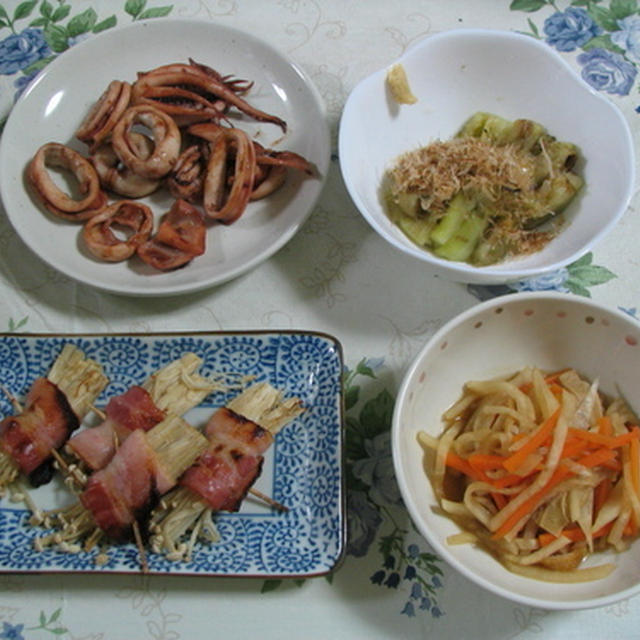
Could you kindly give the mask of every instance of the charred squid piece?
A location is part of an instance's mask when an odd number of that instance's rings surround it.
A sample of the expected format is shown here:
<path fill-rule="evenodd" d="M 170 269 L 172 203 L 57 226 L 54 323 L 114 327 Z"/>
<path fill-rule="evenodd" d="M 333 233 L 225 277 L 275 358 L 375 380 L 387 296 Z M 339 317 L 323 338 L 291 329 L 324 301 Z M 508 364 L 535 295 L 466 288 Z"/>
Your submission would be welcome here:
<path fill-rule="evenodd" d="M 165 113 L 151 105 L 139 105 L 127 109 L 112 132 L 112 143 L 113 149 L 120 160 L 135 173 L 146 178 L 160 178 L 168 174 L 177 160 L 180 152 L 181 140 L 181 134 L 175 122 Z M 140 124 L 150 129 L 153 138 L 154 148 L 150 155 L 139 146 L 133 136 L 132 128 L 135 124 Z"/>
<path fill-rule="evenodd" d="M 207 216 L 223 224 L 229 225 L 236 221 L 245 210 L 253 191 L 256 166 L 256 155 L 254 143 L 245 132 L 236 128 L 222 127 L 207 123 L 192 125 L 189 129 L 189 133 L 210 141 L 210 153 L 204 185 L 203 206 Z"/>
<path fill-rule="evenodd" d="M 185 149 L 178 158 L 170 174 L 167 179 L 167 185 L 172 195 L 178 199 L 182 199 L 193 204 L 198 203 L 202 200 L 205 173 L 207 164 L 206 154 L 202 144 L 193 144 Z"/>
<path fill-rule="evenodd" d="M 153 229 L 153 213 L 149 207 L 141 203 L 129 200 L 122 200 L 108 207 L 103 211 L 89 220 L 83 228 L 82 236 L 87 249 L 96 257 L 109 262 L 117 262 L 125 260 L 134 255 L 138 247 L 150 237 Z M 127 239 L 119 239 L 113 231 L 114 226 L 127 229 L 131 233 Z"/>
<path fill-rule="evenodd" d="M 150 194 L 157 190 L 162 183 L 161 179 L 142 177 L 121 162 L 114 150 L 110 142 L 105 142 L 98 147 L 89 158 L 96 170 L 103 188 L 128 198 L 139 198 Z M 154 148 L 154 142 L 147 136 L 137 132 L 130 132 L 129 139 L 136 156 L 142 159 L 147 159 L 152 155 Z"/>
<path fill-rule="evenodd" d="M 27 171 L 27 179 L 46 208 L 56 216 L 73 221 L 84 221 L 95 215 L 104 208 L 107 202 L 106 194 L 101 190 L 98 176 L 95 169 L 89 161 L 74 150 L 64 145 L 52 142 L 41 146 L 28 166 Z M 55 183 L 49 173 L 48 167 L 59 167 L 72 174 L 77 182 L 77 190 L 83 197 L 77 199 L 63 192 Z"/>
<path fill-rule="evenodd" d="M 78 139 L 87 144 L 92 152 L 102 141 L 107 138 L 128 106 L 131 98 L 131 85 L 127 82 L 113 80 L 108 86 L 98 100 L 92 107 L 75 134 Z"/>
<path fill-rule="evenodd" d="M 220 109 L 220 99 L 228 107 L 233 106 L 243 113 L 256 121 L 273 123 L 286 132 L 286 122 L 277 116 L 269 114 L 254 107 L 236 93 L 235 87 L 228 85 L 234 81 L 222 79 L 217 72 L 197 64 L 181 64 L 177 63 L 159 67 L 146 73 L 140 73 L 132 89 L 132 103 L 137 104 L 152 104 L 173 117 L 180 126 L 209 120 L 218 121 L 224 116 L 226 108 Z"/>
<path fill-rule="evenodd" d="M 222 82 L 233 91 L 238 94 L 245 94 L 253 87 L 254 83 L 253 81 L 235 78 L 231 75 L 224 75 L 224 76 L 214 69 L 206 65 L 197 62 L 190 58 L 189 59 L 190 65 Z"/>
<path fill-rule="evenodd" d="M 153 237 L 138 247 L 137 254 L 144 262 L 157 269 L 164 271 L 173 270 L 185 265 L 195 257 L 204 253 L 206 241 L 206 228 L 202 214 L 195 207 L 183 200 L 177 200 L 169 212 L 164 215 L 157 232 Z"/>
<path fill-rule="evenodd" d="M 287 169 L 285 166 L 277 166 L 275 165 L 264 167 L 258 164 L 256 168 L 256 174 L 254 180 L 254 186 L 250 196 L 250 201 L 255 201 L 266 197 L 274 192 L 283 185 L 286 179 Z"/>
<path fill-rule="evenodd" d="M 299 154 L 287 150 L 279 151 L 267 148 L 256 142 L 253 143 L 256 149 L 256 162 L 262 166 L 277 166 L 291 168 L 302 172 L 314 178 L 318 172 L 315 166 Z"/>

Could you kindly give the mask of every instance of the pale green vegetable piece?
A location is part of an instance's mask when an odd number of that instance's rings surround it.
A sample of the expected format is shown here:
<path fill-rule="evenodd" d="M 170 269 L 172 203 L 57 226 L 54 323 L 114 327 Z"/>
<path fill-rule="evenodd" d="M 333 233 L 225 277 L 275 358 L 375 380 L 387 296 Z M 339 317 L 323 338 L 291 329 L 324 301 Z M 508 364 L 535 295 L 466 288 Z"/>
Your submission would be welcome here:
<path fill-rule="evenodd" d="M 402 212 L 411 217 L 415 218 L 421 210 L 420 203 L 420 198 L 418 194 L 405 192 L 399 192 L 395 198 L 395 202 Z"/>
<path fill-rule="evenodd" d="M 488 223 L 487 219 L 484 215 L 474 212 L 467 216 L 458 230 L 445 244 L 434 250 L 434 253 L 440 257 L 450 260 L 457 261 L 467 261 L 472 254 Z"/>
<path fill-rule="evenodd" d="M 477 112 L 468 119 L 464 124 L 457 135 L 460 137 L 464 136 L 479 137 L 481 136 L 485 123 L 490 114 L 485 112 Z"/>
<path fill-rule="evenodd" d="M 583 184 L 583 179 L 576 174 L 566 172 L 561 174 L 554 178 L 548 178 L 549 182 L 548 191 L 546 196 L 544 202 L 548 209 L 557 213 L 563 210 L 569 204 Z"/>
<path fill-rule="evenodd" d="M 430 238 L 433 244 L 437 246 L 444 245 L 456 232 L 460 227 L 467 214 L 475 208 L 475 200 L 467 197 L 462 193 L 458 193 L 452 199 L 444 215 L 439 221 L 431 233 Z"/>
<path fill-rule="evenodd" d="M 545 147 L 546 152 L 550 159 L 553 168 L 559 171 L 566 171 L 572 168 L 576 161 L 578 153 L 578 149 L 576 145 L 572 143 L 555 140 Z"/>
<path fill-rule="evenodd" d="M 484 124 L 482 136 L 497 144 L 503 144 L 508 141 L 513 137 L 513 125 L 511 121 L 493 114 L 489 114 Z"/>
<path fill-rule="evenodd" d="M 429 245 L 429 237 L 434 224 L 429 222 L 429 218 L 414 218 L 407 216 L 401 216 L 396 222 L 403 232 L 415 243 L 420 246 L 424 247 Z"/>

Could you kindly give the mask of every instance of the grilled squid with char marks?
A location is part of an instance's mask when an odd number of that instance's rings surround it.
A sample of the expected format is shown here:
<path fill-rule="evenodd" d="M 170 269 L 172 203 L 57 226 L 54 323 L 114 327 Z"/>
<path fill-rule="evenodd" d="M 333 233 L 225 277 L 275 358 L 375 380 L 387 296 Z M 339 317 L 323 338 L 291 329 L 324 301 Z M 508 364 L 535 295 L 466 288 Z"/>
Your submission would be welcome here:
<path fill-rule="evenodd" d="M 101 190 L 98 176 L 94 168 L 89 161 L 74 150 L 62 144 L 51 142 L 40 147 L 27 168 L 27 179 L 44 206 L 53 214 L 64 219 L 75 221 L 85 221 L 103 209 L 107 202 L 106 194 Z M 76 199 L 59 188 L 50 176 L 48 167 L 57 167 L 63 169 L 74 177 L 77 183 L 78 192 L 82 197 Z"/>
<path fill-rule="evenodd" d="M 82 236 L 86 247 L 94 256 L 109 262 L 117 262 L 125 260 L 134 255 L 139 246 L 149 238 L 153 229 L 153 214 L 150 208 L 140 203 L 129 200 L 122 200 L 108 207 L 103 211 L 89 220 L 83 228 Z M 127 229 L 131 234 L 125 239 L 120 239 L 114 232 L 113 227 Z"/>

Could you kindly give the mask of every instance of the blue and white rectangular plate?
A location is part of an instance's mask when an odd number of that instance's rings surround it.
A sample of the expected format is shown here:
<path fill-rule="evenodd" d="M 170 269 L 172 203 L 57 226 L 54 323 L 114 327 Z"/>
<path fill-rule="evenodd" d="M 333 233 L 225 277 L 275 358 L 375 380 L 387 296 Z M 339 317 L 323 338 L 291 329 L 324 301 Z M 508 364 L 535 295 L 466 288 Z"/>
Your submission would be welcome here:
<path fill-rule="evenodd" d="M 345 544 L 345 520 L 342 454 L 343 401 L 341 380 L 343 364 L 340 342 L 325 334 L 295 331 L 279 332 L 223 332 L 186 334 L 56 335 L 0 334 L 0 387 L 21 400 L 35 379 L 46 374 L 66 342 L 73 343 L 102 365 L 111 382 L 95 404 L 102 405 L 110 398 L 143 381 L 153 372 L 189 351 L 203 358 L 200 375 L 209 376 L 219 373 L 251 376 L 255 382 L 265 381 L 282 391 L 285 397 L 298 396 L 307 410 L 283 428 L 266 454 L 263 472 L 254 487 L 290 508 L 285 514 L 266 506 L 249 495 L 238 513 L 218 513 L 214 519 L 222 538 L 214 544 L 197 543 L 190 562 L 175 562 L 148 551 L 149 573 L 177 575 L 235 576 L 271 578 L 320 576 L 334 569 L 343 556 Z M 54 549 L 36 550 L 32 541 L 45 532 L 29 524 L 29 513 L 21 503 L 12 503 L 7 496 L 0 500 L 0 572 L 67 572 L 136 573 L 140 571 L 140 556 L 134 543 L 111 545 L 107 551 L 108 560 L 104 565 L 96 562 L 99 549 L 68 554 Z M 57 477 L 50 483 L 29 492 L 39 509 L 50 509 L 70 504 L 76 500 Z M 211 393 L 199 407 L 184 416 L 195 427 L 202 427 L 215 409 L 227 403 L 238 391 Z M 6 394 L 0 394 L 0 418 L 14 413 Z"/>

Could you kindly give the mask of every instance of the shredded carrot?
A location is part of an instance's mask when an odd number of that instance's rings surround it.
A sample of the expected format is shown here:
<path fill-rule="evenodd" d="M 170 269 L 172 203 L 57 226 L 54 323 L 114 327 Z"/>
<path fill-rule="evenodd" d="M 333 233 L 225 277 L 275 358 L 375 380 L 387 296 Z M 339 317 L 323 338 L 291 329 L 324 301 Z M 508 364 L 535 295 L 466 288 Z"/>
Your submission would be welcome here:
<path fill-rule="evenodd" d="M 611 419 L 607 416 L 602 416 L 597 420 L 598 429 L 599 433 L 604 436 L 612 436 L 613 432 L 613 428 Z"/>
<path fill-rule="evenodd" d="M 556 425 L 560 412 L 560 407 L 550 416 L 542 424 L 520 448 L 513 454 L 506 459 L 503 464 L 504 468 L 513 473 L 515 473 L 529 455 L 538 449 L 551 435 Z"/>
<path fill-rule="evenodd" d="M 555 383 L 562 374 L 570 370 L 568 369 L 563 369 L 556 372 L 551 373 L 544 377 L 544 381 L 549 385 Z M 520 385 L 519 388 L 522 392 L 526 393 L 533 388 L 533 382 L 528 382 Z"/>
<path fill-rule="evenodd" d="M 569 539 L 574 542 L 581 541 L 586 539 L 584 532 L 578 527 L 571 527 L 562 531 L 560 535 Z M 556 536 L 550 533 L 542 533 L 537 536 L 540 546 L 545 546 L 556 540 L 560 536 Z M 598 538 L 608 534 L 613 525 L 613 521 L 601 527 L 598 531 L 592 533 L 593 539 Z"/>
<path fill-rule="evenodd" d="M 627 433 L 616 436 L 608 436 L 598 433 L 576 428 L 570 427 L 569 432 L 570 436 L 582 439 L 597 445 L 608 448 L 618 448 L 629 443 L 632 440 L 637 440 L 640 436 L 640 430 L 636 427 Z"/>
<path fill-rule="evenodd" d="M 640 498 L 640 446 L 637 439 L 632 439 L 629 443 L 629 458 L 632 488 L 638 498 Z M 632 520 L 636 528 L 639 526 L 638 519 L 634 509 Z"/>
<path fill-rule="evenodd" d="M 556 398 L 558 398 L 562 395 L 563 391 L 563 387 L 560 385 L 556 383 L 552 383 L 548 385 L 551 392 Z"/>
<path fill-rule="evenodd" d="M 594 503 L 593 507 L 594 515 L 594 521 L 602 506 L 606 501 L 610 494 L 613 487 L 612 479 L 606 477 L 594 488 Z"/>
<path fill-rule="evenodd" d="M 491 484 L 498 489 L 511 487 L 518 484 L 524 484 L 526 487 L 529 483 L 530 476 L 522 476 L 514 474 L 507 474 L 499 478 L 491 480 Z"/>
<path fill-rule="evenodd" d="M 589 443 L 583 440 L 577 438 L 567 437 L 565 444 L 561 453 L 561 458 L 572 458 L 579 454 L 583 452 L 589 447 Z"/>
<path fill-rule="evenodd" d="M 445 462 L 446 466 L 453 468 L 476 480 L 482 479 L 481 474 L 471 467 L 471 466 L 467 461 L 456 454 L 448 451 Z"/>
<path fill-rule="evenodd" d="M 492 482 L 481 469 L 477 469 L 472 466 L 467 459 L 462 458 L 456 454 L 449 452 L 446 457 L 446 465 L 463 473 L 472 479 L 492 484 Z M 506 505 L 507 501 L 506 497 L 499 493 L 492 492 L 491 496 L 498 509 L 502 508 Z"/>
<path fill-rule="evenodd" d="M 538 505 L 541 499 L 563 480 L 573 472 L 564 466 L 560 466 L 556 470 L 546 485 L 537 492 L 516 509 L 494 533 L 492 539 L 499 539 L 503 537 L 523 518 L 528 514 L 532 513 Z M 615 457 L 616 453 L 609 449 L 600 449 L 596 451 L 588 454 L 577 460 L 578 463 L 586 467 L 593 467 L 608 461 Z"/>
<path fill-rule="evenodd" d="M 610 462 L 616 458 L 616 452 L 610 449 L 599 449 L 578 459 L 577 462 L 583 466 L 588 467 L 593 467 Z"/>
<path fill-rule="evenodd" d="M 505 458 L 502 456 L 497 455 L 481 454 L 476 453 L 469 456 L 467 460 L 471 467 L 478 471 L 483 471 L 501 469 Z"/>
<path fill-rule="evenodd" d="M 548 483 L 516 509 L 494 533 L 492 537 L 495 540 L 503 537 L 523 518 L 534 511 L 540 500 L 571 473 L 566 467 L 559 467 L 553 474 Z"/>

